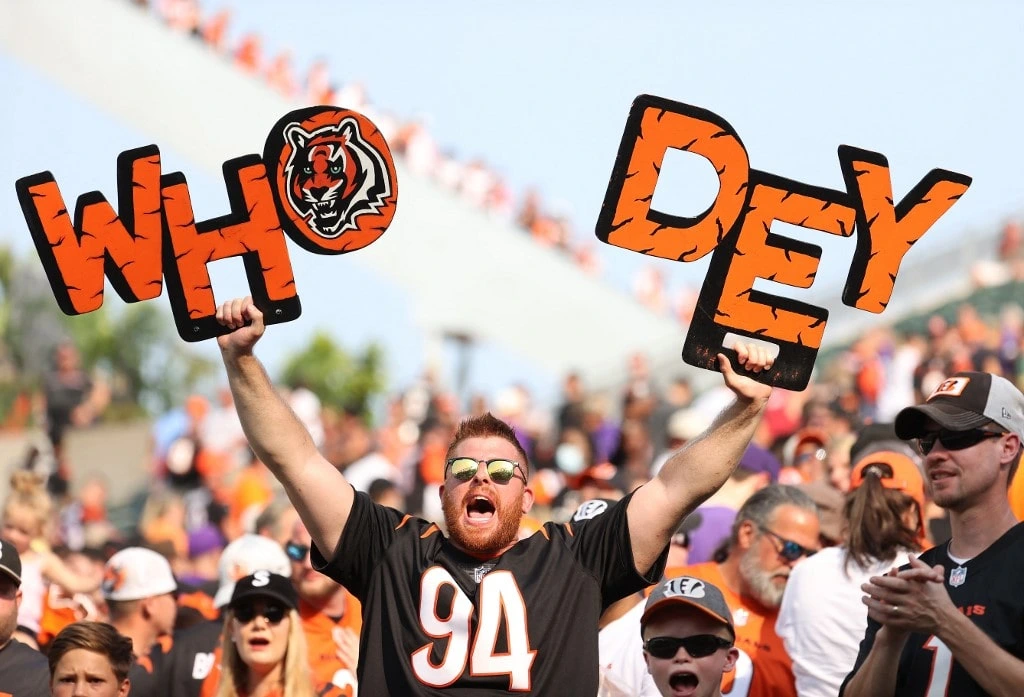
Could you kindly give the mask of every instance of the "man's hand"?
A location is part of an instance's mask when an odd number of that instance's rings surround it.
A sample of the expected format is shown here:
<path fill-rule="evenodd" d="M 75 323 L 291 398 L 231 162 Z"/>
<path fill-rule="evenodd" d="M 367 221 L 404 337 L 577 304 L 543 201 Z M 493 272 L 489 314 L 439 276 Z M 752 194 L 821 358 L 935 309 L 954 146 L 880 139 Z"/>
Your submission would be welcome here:
<path fill-rule="evenodd" d="M 750 402 L 759 401 L 765 401 L 770 397 L 772 390 L 771 386 L 739 374 L 734 370 L 728 358 L 720 352 L 717 358 L 727 386 L 736 396 L 738 400 Z M 758 344 L 739 342 L 733 347 L 736 352 L 738 364 L 755 374 L 771 368 L 773 361 L 766 347 Z"/>
<path fill-rule="evenodd" d="M 884 576 L 872 577 L 868 583 L 862 585 L 862 589 L 866 594 L 862 601 L 868 607 L 868 616 L 897 633 L 916 632 L 935 635 L 950 615 L 958 613 L 943 583 L 944 571 L 941 566 L 930 567 L 912 555 L 910 561 L 911 568 L 899 573 L 894 569 Z"/>
<path fill-rule="evenodd" d="M 251 353 L 255 344 L 263 334 L 265 330 L 263 319 L 263 314 L 254 304 L 251 297 L 247 296 L 228 301 L 219 306 L 216 311 L 216 318 L 219 323 L 233 330 L 232 332 L 218 337 L 218 345 L 224 354 L 239 355 Z"/>

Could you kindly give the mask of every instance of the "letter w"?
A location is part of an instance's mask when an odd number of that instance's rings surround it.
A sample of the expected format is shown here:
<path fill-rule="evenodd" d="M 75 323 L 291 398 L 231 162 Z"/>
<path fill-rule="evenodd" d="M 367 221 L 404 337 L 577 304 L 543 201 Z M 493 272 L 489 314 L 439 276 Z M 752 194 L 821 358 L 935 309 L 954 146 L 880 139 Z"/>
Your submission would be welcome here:
<path fill-rule="evenodd" d="M 162 208 L 160 182 L 161 174 L 160 154 L 156 145 L 121 152 L 117 162 L 118 214 L 99 191 L 83 194 L 77 201 L 73 226 L 63 198 L 51 172 L 42 172 L 17 180 L 16 189 L 22 210 L 59 306 L 66 314 L 77 315 L 98 309 L 103 304 L 104 274 L 118 294 L 125 302 L 136 302 L 157 297 L 162 293 Z"/>

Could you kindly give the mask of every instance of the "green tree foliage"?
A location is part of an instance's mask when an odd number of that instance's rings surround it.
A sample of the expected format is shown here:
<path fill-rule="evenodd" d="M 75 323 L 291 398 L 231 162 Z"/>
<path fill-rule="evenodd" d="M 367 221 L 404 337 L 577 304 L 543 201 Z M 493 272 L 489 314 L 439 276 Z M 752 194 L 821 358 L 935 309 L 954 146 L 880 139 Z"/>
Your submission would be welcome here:
<path fill-rule="evenodd" d="M 16 393 L 37 388 L 50 364 L 54 348 L 61 342 L 70 339 L 77 345 L 85 369 L 99 369 L 111 382 L 113 401 L 106 417 L 135 416 L 143 412 L 158 413 L 182 402 L 201 380 L 213 372 L 215 365 L 212 360 L 197 355 L 177 336 L 170 313 L 157 302 L 152 301 L 116 307 L 117 295 L 108 292 L 103 306 L 97 311 L 72 317 L 64 315 L 57 306 L 37 258 L 19 259 L 8 249 L 0 248 L 0 417 L 5 412 Z"/>
<path fill-rule="evenodd" d="M 290 388 L 305 387 L 315 393 L 324 405 L 340 410 L 345 409 L 369 418 L 372 398 L 384 391 L 386 383 L 383 367 L 383 351 L 377 344 L 370 344 L 358 355 L 351 354 L 338 344 L 327 332 L 320 330 L 311 337 L 306 347 L 288 356 L 282 371 L 282 381 Z"/>

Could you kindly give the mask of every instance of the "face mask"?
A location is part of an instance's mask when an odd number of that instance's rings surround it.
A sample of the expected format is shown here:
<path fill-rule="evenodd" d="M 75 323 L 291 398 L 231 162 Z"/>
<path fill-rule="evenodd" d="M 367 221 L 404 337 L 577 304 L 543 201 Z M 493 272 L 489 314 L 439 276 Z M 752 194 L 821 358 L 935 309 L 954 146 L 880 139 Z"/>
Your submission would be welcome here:
<path fill-rule="evenodd" d="M 585 467 L 585 463 L 583 453 L 579 447 L 570 443 L 562 443 L 557 448 L 555 454 L 555 461 L 558 468 L 564 473 L 570 475 L 576 475 L 583 471 Z"/>

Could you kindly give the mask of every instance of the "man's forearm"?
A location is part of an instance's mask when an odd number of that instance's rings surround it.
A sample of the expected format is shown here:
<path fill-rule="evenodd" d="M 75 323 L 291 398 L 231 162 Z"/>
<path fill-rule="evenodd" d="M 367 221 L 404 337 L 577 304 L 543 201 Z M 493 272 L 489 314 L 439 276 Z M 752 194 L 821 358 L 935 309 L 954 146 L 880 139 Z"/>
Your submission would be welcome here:
<path fill-rule="evenodd" d="M 874 643 L 865 661 L 842 693 L 843 697 L 893 697 L 895 693 L 899 659 L 906 641 L 906 637 L 898 638 L 888 636 L 887 630 L 884 626 L 876 633 Z"/>
<path fill-rule="evenodd" d="M 679 516 L 689 512 L 717 491 L 734 472 L 758 426 L 766 401 L 737 400 L 721 413 L 702 436 L 689 442 L 683 449 L 672 455 L 659 472 L 658 477 L 669 491 L 675 494 L 672 498 Z"/>
<path fill-rule="evenodd" d="M 250 446 L 256 455 L 279 478 L 291 467 L 300 467 L 318 451 L 307 430 L 277 392 L 259 360 L 251 352 L 237 356 L 225 353 L 223 357 L 237 413 Z"/>
<path fill-rule="evenodd" d="M 968 618 L 957 612 L 940 626 L 937 636 L 951 652 L 954 658 L 988 694 L 997 696 L 1018 697 L 1024 694 L 1024 661 L 1007 652 L 998 645 Z"/>

